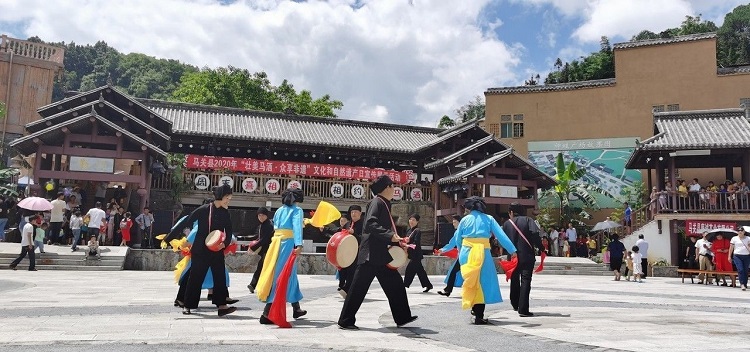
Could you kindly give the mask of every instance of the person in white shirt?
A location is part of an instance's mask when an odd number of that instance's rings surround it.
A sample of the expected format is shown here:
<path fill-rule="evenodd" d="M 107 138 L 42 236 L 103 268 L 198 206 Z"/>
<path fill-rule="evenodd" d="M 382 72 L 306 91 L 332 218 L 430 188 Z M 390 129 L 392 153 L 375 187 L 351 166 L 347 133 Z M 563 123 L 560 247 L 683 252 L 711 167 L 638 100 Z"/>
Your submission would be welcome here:
<path fill-rule="evenodd" d="M 95 194 L 95 200 L 98 202 L 104 203 L 106 196 L 106 195 L 108 184 L 107 182 L 100 182 L 97 186 Z"/>
<path fill-rule="evenodd" d="M 738 236 L 733 237 L 730 241 L 729 256 L 730 261 L 733 261 L 738 271 L 738 278 L 743 291 L 747 290 L 748 278 L 748 272 L 750 269 L 750 237 L 747 236 L 747 232 L 750 231 L 750 226 L 743 226 L 738 229 Z"/>
<path fill-rule="evenodd" d="M 711 251 L 712 243 L 707 240 L 708 233 L 707 231 L 703 233 L 703 237 L 697 241 L 695 245 L 696 249 L 696 260 L 698 261 L 700 270 L 713 270 L 713 265 L 712 263 L 713 255 Z M 699 274 L 699 284 L 702 284 L 704 279 L 704 274 Z M 712 282 L 712 279 L 710 275 L 707 278 L 709 286 Z"/>
<path fill-rule="evenodd" d="M 78 244 L 81 237 L 81 226 L 83 221 L 81 216 L 81 212 L 79 210 L 75 210 L 75 211 L 71 216 L 69 224 L 74 237 L 71 249 L 74 253 L 77 249 Z"/>
<path fill-rule="evenodd" d="M 566 233 L 567 235 L 567 240 L 569 245 L 570 257 L 575 257 L 577 256 L 576 251 L 577 253 L 577 231 L 573 226 L 571 222 L 567 225 L 569 226 Z"/>
<path fill-rule="evenodd" d="M 97 260 L 101 260 L 100 250 L 99 246 L 99 242 L 97 241 L 97 237 L 93 236 L 91 236 L 90 240 L 89 240 L 87 245 L 88 247 L 86 251 L 84 261 L 88 260 L 89 256 L 91 255 L 95 255 L 97 259 Z"/>
<path fill-rule="evenodd" d="M 154 220 L 153 214 L 150 213 L 150 207 L 144 207 L 143 212 L 136 217 L 135 221 L 138 225 L 142 235 L 142 241 L 141 248 L 154 248 L 153 244 L 152 227 Z"/>
<path fill-rule="evenodd" d="M 646 272 L 648 268 L 648 250 L 649 246 L 648 242 L 644 239 L 644 235 L 640 234 L 635 244 L 639 249 L 639 253 L 642 258 L 641 261 L 641 265 L 644 270 L 640 278 L 646 278 L 647 276 Z"/>
<path fill-rule="evenodd" d="M 694 178 L 688 189 L 689 193 L 689 201 L 690 209 L 700 209 L 700 201 L 699 196 L 701 189 L 700 185 L 697 178 Z"/>
<path fill-rule="evenodd" d="M 641 265 L 642 253 L 641 255 L 638 245 L 632 247 L 632 254 L 633 270 L 634 282 L 642 282 L 640 277 L 644 274 L 642 264 Z"/>
<path fill-rule="evenodd" d="M 88 236 L 99 236 L 100 229 L 104 222 L 106 214 L 102 209 L 102 203 L 98 201 L 95 205 L 95 208 L 90 209 L 85 216 L 89 216 L 90 219 L 88 225 Z"/>
<path fill-rule="evenodd" d="M 549 230 L 550 243 L 551 253 L 552 256 L 558 256 L 558 252 L 559 246 L 558 248 L 559 235 L 558 231 L 553 228 L 555 227 L 551 227 Z"/>
<path fill-rule="evenodd" d="M 60 233 L 62 229 L 62 225 L 64 221 L 64 213 L 66 209 L 67 205 L 64 199 L 64 192 L 59 192 L 56 199 L 51 202 L 52 206 L 50 213 L 49 229 L 48 238 L 47 244 L 57 244 L 61 243 Z"/>
<path fill-rule="evenodd" d="M 35 259 L 34 246 L 33 242 L 35 233 L 35 227 L 40 225 L 42 220 L 41 216 L 35 215 L 37 216 L 30 217 L 30 222 L 24 225 L 21 238 L 21 252 L 18 258 L 15 259 L 10 265 L 10 269 L 16 270 L 17 265 L 28 255 L 30 264 L 28 270 L 31 271 L 38 271 L 35 267 Z"/>

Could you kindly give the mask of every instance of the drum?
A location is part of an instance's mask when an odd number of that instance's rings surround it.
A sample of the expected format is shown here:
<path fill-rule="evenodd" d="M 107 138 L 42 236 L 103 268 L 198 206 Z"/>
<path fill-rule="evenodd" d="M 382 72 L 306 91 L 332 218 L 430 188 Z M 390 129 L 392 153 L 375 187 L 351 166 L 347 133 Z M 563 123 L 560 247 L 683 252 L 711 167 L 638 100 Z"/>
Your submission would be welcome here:
<path fill-rule="evenodd" d="M 206 247 L 210 250 L 215 252 L 221 250 L 219 247 L 224 241 L 226 237 L 225 233 L 219 230 L 215 230 L 210 232 L 206 238 L 205 243 Z"/>
<path fill-rule="evenodd" d="M 408 259 L 407 251 L 399 246 L 390 246 L 388 250 L 389 254 L 392 256 L 393 260 L 385 266 L 391 269 L 395 270 L 407 263 Z"/>
<path fill-rule="evenodd" d="M 330 239 L 326 248 L 326 260 L 338 269 L 349 267 L 356 259 L 358 251 L 358 242 L 356 238 L 345 231 L 335 233 Z"/>

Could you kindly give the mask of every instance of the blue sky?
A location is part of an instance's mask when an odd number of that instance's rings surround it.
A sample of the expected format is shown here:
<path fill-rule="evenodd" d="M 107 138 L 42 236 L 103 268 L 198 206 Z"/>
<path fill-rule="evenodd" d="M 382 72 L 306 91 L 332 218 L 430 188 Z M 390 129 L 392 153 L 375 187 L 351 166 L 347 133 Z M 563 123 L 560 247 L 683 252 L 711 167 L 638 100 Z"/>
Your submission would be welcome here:
<path fill-rule="evenodd" d="M 443 114 L 453 115 L 453 111 L 491 87 L 518 85 L 535 73 L 545 77 L 557 57 L 568 61 L 598 50 L 600 36 L 607 35 L 613 43 L 625 41 L 644 28 L 657 32 L 679 25 L 686 15 L 701 15 L 720 24 L 725 14 L 744 1 L 730 0 L 424 0 L 329 0 L 325 1 L 243 0 L 129 0 L 126 7 L 120 2 L 105 0 L 88 0 L 85 7 L 75 0 L 0 0 L 0 33 L 21 39 L 36 35 L 47 41 L 60 41 L 92 44 L 102 39 L 123 53 L 138 52 L 157 57 L 175 59 L 202 67 L 234 66 L 266 72 L 276 85 L 286 78 L 298 89 L 309 89 L 314 96 L 329 94 L 345 103 L 339 117 L 362 120 L 434 126 Z"/>

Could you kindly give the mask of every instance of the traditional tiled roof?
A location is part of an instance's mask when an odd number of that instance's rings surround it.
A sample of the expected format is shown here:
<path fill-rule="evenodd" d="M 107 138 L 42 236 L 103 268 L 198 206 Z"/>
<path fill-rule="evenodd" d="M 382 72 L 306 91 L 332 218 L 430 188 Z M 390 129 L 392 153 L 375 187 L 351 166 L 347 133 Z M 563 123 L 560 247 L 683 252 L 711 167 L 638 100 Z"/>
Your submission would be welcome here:
<path fill-rule="evenodd" d="M 484 94 L 497 95 L 522 93 L 545 92 L 564 91 L 581 89 L 614 86 L 616 82 L 615 78 L 605 79 L 584 81 L 554 84 L 539 85 L 521 86 L 509 87 L 489 88 Z"/>
<path fill-rule="evenodd" d="M 634 48 L 639 47 L 659 45 L 679 43 L 709 39 L 712 39 L 717 37 L 716 33 L 713 32 L 709 33 L 703 33 L 680 36 L 675 37 L 671 38 L 663 38 L 644 40 L 618 43 L 613 46 L 614 50 Z"/>
<path fill-rule="evenodd" d="M 654 113 L 654 121 L 658 133 L 654 136 L 643 141 L 638 146 L 639 150 L 674 150 L 707 149 L 750 148 L 750 125 L 743 109 L 718 109 L 716 110 L 703 110 Z"/>
<path fill-rule="evenodd" d="M 743 66 L 723 67 L 717 68 L 717 74 L 720 75 L 743 74 L 747 74 L 750 73 L 750 65 L 743 65 Z"/>
<path fill-rule="evenodd" d="M 165 149 L 169 148 L 170 137 L 156 128 L 135 117 L 108 101 L 101 98 L 85 104 L 79 105 L 30 123 L 25 126 L 28 132 L 33 133 L 65 121 L 73 117 L 91 112 L 97 114 L 105 116 L 109 118 L 124 119 L 131 121 L 139 126 L 148 134 L 152 134 L 157 140 L 153 144 Z"/>
<path fill-rule="evenodd" d="M 508 162 L 509 166 L 520 168 L 527 177 L 537 180 L 540 188 L 547 188 L 556 185 L 556 181 L 551 177 L 538 169 L 529 161 L 521 157 L 514 153 L 513 149 L 507 149 L 492 155 L 486 159 L 454 174 L 439 179 L 437 183 L 442 185 L 452 183 L 465 182 L 472 174 L 476 173 L 489 166 L 508 157 Z"/>
<path fill-rule="evenodd" d="M 100 124 L 99 126 L 114 132 L 120 132 L 123 136 L 132 141 L 138 146 L 145 146 L 162 157 L 166 157 L 166 153 L 160 148 L 148 142 L 101 116 L 93 113 L 87 113 L 35 132 L 15 140 L 8 144 L 12 147 L 15 148 L 23 154 L 28 155 L 36 152 L 38 147 L 34 140 L 38 138 L 47 144 L 53 145 L 60 144 L 64 137 L 63 126 L 75 131 L 90 128 L 91 124 L 90 118 L 95 118 Z"/>
<path fill-rule="evenodd" d="M 468 146 L 456 152 L 445 157 L 429 163 L 425 164 L 425 169 L 429 170 L 445 164 L 473 150 L 493 141 L 494 141 L 494 135 L 488 135 L 487 137 L 483 138 Z"/>
<path fill-rule="evenodd" d="M 212 106 L 144 99 L 138 99 L 144 104 L 157 113 L 172 122 L 172 135 L 197 136 L 266 142 L 321 146 L 363 150 L 411 153 L 439 139 L 445 131 L 440 129 L 339 119 L 333 119 L 301 115 L 297 115 Z"/>

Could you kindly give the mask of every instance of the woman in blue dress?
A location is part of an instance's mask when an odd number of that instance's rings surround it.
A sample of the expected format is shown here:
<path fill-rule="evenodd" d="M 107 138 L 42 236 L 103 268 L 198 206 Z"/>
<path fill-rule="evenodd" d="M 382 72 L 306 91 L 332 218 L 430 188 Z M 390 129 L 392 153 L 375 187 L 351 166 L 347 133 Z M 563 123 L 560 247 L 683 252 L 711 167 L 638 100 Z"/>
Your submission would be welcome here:
<path fill-rule="evenodd" d="M 294 251 L 298 254 L 301 252 L 303 243 L 303 218 L 304 214 L 302 208 L 297 205 L 305 200 L 302 189 L 288 189 L 282 193 L 282 206 L 275 212 L 273 221 L 275 232 L 265 258 L 261 275 L 256 288 L 256 294 L 261 301 L 266 303 L 263 314 L 260 319 L 260 324 L 273 324 L 268 315 L 276 293 L 276 288 L 279 284 L 278 280 L 280 273 Z M 297 265 L 295 261 L 288 282 L 286 300 L 292 304 L 293 310 L 293 316 L 296 320 L 308 313 L 301 309 L 299 302 L 303 297 L 299 287 L 299 283 L 297 275 Z"/>
<path fill-rule="evenodd" d="M 486 205 L 482 197 L 471 197 L 466 199 L 464 205 L 469 214 L 462 218 L 455 233 L 455 243 L 461 245 L 458 259 L 460 264 L 461 275 L 464 279 L 462 293 L 462 309 L 471 309 L 475 317 L 474 324 L 482 325 L 488 324 L 488 320 L 484 318 L 485 305 L 502 302 L 496 268 L 492 257 L 489 239 L 493 233 L 503 248 L 511 254 L 515 256 L 516 248 L 494 218 L 486 214 Z"/>

